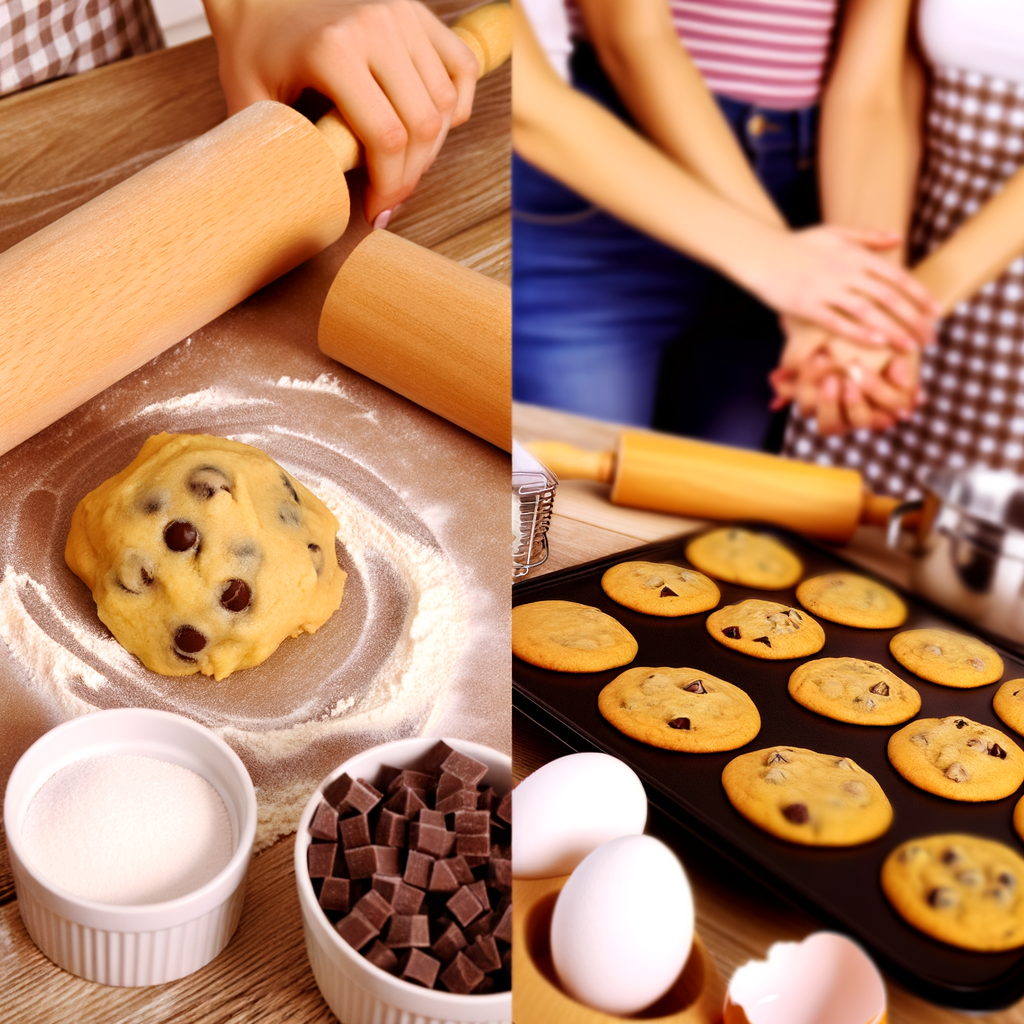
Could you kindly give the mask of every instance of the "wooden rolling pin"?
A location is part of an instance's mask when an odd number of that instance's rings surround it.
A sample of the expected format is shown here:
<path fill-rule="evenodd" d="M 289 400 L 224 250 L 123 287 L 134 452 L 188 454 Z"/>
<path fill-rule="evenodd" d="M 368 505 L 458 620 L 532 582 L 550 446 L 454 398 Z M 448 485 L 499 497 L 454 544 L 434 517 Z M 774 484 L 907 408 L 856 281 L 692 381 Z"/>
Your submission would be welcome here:
<path fill-rule="evenodd" d="M 506 286 L 387 231 L 374 231 L 349 255 L 338 274 L 324 304 L 318 331 L 319 346 L 327 355 L 502 448 L 511 451 L 511 292 Z"/>
<path fill-rule="evenodd" d="M 344 172 L 360 163 L 359 143 L 334 111 L 315 125 L 283 104 L 266 101 L 254 105 L 0 254 L 0 454 L 9 450 L 341 237 L 349 220 L 349 197 Z M 474 52 L 483 75 L 504 61 L 511 51 L 511 16 L 508 4 L 492 4 L 464 16 L 454 29 Z"/>
<path fill-rule="evenodd" d="M 754 519 L 774 523 L 814 537 L 841 542 L 849 540 L 859 523 L 885 526 L 898 500 L 871 494 L 857 471 L 805 463 L 757 452 L 649 432 L 622 431 L 616 451 L 588 452 L 560 442 L 535 442 L 526 447 L 560 478 L 593 480 L 612 484 L 611 502 L 639 508 L 709 519 Z"/>

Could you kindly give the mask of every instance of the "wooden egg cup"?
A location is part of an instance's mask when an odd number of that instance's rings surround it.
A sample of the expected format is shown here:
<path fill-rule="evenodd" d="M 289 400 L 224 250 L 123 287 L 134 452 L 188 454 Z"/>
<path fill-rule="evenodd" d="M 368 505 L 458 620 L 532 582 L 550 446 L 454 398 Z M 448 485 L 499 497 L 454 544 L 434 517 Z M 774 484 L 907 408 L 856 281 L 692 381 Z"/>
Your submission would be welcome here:
<path fill-rule="evenodd" d="M 720 1024 L 726 986 L 699 936 L 695 932 L 690 957 L 672 989 L 652 1006 L 631 1017 L 620 1017 L 590 1008 L 568 997 L 558 984 L 551 958 L 549 943 L 550 921 L 557 896 L 569 875 L 537 880 L 515 879 L 513 883 L 513 1017 L 520 1024 L 627 1024 L 632 1021 L 657 1021 L 663 1024 Z"/>

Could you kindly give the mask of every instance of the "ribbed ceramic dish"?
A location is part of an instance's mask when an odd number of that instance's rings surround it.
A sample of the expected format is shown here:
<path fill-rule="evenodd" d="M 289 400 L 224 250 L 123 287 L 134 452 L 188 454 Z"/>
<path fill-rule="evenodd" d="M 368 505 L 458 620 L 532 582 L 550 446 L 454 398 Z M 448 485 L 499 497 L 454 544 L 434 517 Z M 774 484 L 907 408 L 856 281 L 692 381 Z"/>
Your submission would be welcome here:
<path fill-rule="evenodd" d="M 245 767 L 235 753 L 211 731 L 179 715 L 147 709 L 116 709 L 96 712 L 67 722 L 46 733 L 24 753 L 11 774 L 5 793 L 4 822 L 20 912 L 29 935 L 44 954 L 63 969 L 91 981 L 118 986 L 158 985 L 186 976 L 213 960 L 228 944 L 240 918 L 257 817 L 255 794 Z M 21 825 L 34 794 L 59 770 L 84 758 L 108 754 L 126 754 L 155 758 L 193 770 L 213 785 L 225 803 L 232 829 L 233 853 L 227 865 L 209 882 L 185 896 L 160 903 L 140 905 L 111 905 L 80 898 L 52 884 L 27 861 L 21 841 Z"/>

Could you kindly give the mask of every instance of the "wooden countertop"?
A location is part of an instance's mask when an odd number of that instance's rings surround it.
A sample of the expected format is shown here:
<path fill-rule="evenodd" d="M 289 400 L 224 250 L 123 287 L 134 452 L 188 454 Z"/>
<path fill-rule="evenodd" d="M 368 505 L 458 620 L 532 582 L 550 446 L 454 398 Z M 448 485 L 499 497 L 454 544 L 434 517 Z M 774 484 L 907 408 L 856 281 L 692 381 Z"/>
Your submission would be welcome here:
<path fill-rule="evenodd" d="M 687 856 L 683 854 L 697 902 L 697 927 L 724 978 L 728 979 L 736 967 L 752 958 L 763 958 L 772 942 L 798 940 L 824 926 L 822 922 L 787 903 L 748 877 L 716 864 Z M 608 500 L 606 485 L 570 480 L 559 483 L 549 534 L 550 554 L 547 563 L 530 573 L 530 578 L 678 534 L 701 525 L 698 520 L 613 506 Z M 519 441 L 562 440 L 593 451 L 614 448 L 618 426 L 539 407 L 514 404 L 512 433 Z M 1024 1024 L 1024 1001 L 1004 1011 L 980 1015 L 970 1015 L 930 1004 L 887 978 L 889 998 L 888 1024 L 950 1024 L 971 1020 L 997 1024 Z M 522 714 L 513 710 L 513 773 L 516 781 L 570 749 Z M 885 549 L 879 530 L 861 528 L 842 554 L 903 586 L 908 581 L 908 560 Z M 670 841 L 681 841 L 669 823 L 654 818 L 648 829 Z"/>
<path fill-rule="evenodd" d="M 0 102 L 0 252 L 217 123 L 226 116 L 216 72 L 216 49 L 209 38 L 28 90 Z M 34 946 L 20 921 L 4 842 L 0 841 L 0 1017 L 7 1024 L 138 1022 L 188 1024 L 279 1022 L 326 1022 L 335 1020 L 316 988 L 306 957 L 292 867 L 292 838 L 284 839 L 253 859 L 241 924 L 226 951 L 204 969 L 178 982 L 153 988 L 117 989 L 91 984 L 56 968 Z M 510 66 L 506 66 L 479 83 L 472 121 L 453 132 L 432 168 L 389 226 L 391 230 L 507 283 L 510 276 L 508 161 L 510 148 Z M 349 175 L 354 210 L 348 232 L 325 257 L 338 262 L 367 231 L 359 196 L 362 171 Z M 23 748 L 15 749 L 2 722 L 16 709 L 0 705 L 0 787 Z M 478 4 L 464 0 L 427 0 L 442 17 L 452 18 Z"/>

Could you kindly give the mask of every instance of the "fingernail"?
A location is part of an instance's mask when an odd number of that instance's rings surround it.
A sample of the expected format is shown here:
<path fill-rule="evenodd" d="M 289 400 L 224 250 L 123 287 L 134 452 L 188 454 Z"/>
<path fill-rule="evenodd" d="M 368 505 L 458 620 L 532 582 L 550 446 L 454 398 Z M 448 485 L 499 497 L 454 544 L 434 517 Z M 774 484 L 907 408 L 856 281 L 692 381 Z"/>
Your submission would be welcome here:
<path fill-rule="evenodd" d="M 388 209 L 378 214 L 373 223 L 374 230 L 386 228 L 394 212 L 394 209 Z"/>
<path fill-rule="evenodd" d="M 863 370 L 858 364 L 852 364 L 846 368 L 846 372 L 849 378 L 854 382 L 860 384 L 863 380 Z"/>

